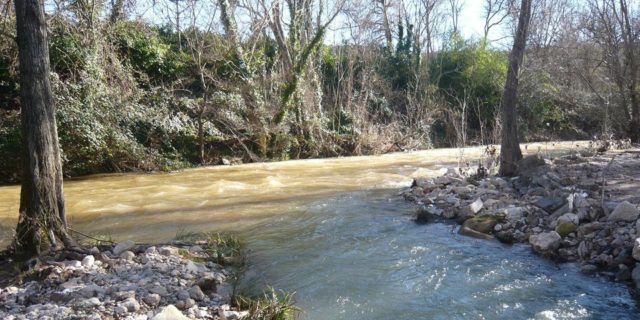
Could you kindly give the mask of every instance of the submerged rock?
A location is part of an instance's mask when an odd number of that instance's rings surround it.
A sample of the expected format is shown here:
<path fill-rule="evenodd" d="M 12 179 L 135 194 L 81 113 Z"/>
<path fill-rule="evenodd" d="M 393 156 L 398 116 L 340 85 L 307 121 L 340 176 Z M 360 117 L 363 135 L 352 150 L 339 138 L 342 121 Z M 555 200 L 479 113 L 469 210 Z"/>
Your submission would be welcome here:
<path fill-rule="evenodd" d="M 493 230 L 496 225 L 504 220 L 504 216 L 500 215 L 492 215 L 489 214 L 485 215 L 476 216 L 466 220 L 463 225 L 463 227 L 475 231 L 485 234 L 490 234 Z"/>
<path fill-rule="evenodd" d="M 495 238 L 492 235 L 480 232 L 469 228 L 464 226 L 462 226 L 459 231 L 460 234 L 480 239 L 487 240 L 491 240 Z"/>

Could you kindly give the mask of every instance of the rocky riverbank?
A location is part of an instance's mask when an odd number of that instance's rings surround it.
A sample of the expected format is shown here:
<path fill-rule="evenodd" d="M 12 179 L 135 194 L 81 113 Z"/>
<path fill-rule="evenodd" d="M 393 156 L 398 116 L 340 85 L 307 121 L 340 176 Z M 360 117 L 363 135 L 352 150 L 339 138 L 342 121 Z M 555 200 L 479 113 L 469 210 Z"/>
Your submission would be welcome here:
<path fill-rule="evenodd" d="M 630 283 L 640 289 L 640 226 L 638 205 L 640 198 L 640 149 L 586 156 L 576 154 L 564 156 L 551 160 L 531 155 L 520 162 L 521 174 L 514 178 L 488 177 L 460 174 L 459 170 L 449 170 L 444 174 L 435 178 L 415 178 L 411 188 L 403 193 L 405 198 L 420 204 L 416 218 L 417 223 L 428 223 L 440 220 L 452 220 L 460 224 L 459 233 L 483 239 L 495 239 L 508 243 L 529 243 L 534 251 L 544 256 L 563 262 L 579 262 L 586 273 L 602 272 L 618 281 Z"/>
<path fill-rule="evenodd" d="M 126 241 L 113 246 L 93 247 L 89 255 L 68 255 L 63 258 L 50 256 L 30 261 L 27 271 L 21 272 L 21 279 L 15 279 L 14 284 L 0 289 L 0 319 L 150 319 L 154 320 L 207 319 L 240 319 L 248 316 L 247 312 L 234 310 L 230 307 L 232 290 L 228 282 L 230 270 L 216 263 L 206 243 L 196 244 L 173 243 L 169 245 L 138 245 L 131 241 Z"/>

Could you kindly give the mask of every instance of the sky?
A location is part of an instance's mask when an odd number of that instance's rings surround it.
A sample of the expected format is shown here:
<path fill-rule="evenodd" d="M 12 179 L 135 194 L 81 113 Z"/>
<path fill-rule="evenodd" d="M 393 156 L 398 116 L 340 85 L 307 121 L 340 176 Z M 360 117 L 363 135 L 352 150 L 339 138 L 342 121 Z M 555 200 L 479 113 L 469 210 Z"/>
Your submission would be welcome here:
<path fill-rule="evenodd" d="M 484 23 L 484 19 L 482 18 L 483 4 L 483 0 L 464 0 L 464 6 L 460 16 L 461 30 L 462 33 L 465 38 L 470 38 L 474 37 L 477 38 L 481 37 L 483 33 Z"/>
<path fill-rule="evenodd" d="M 462 34 L 465 39 L 477 39 L 482 36 L 484 23 L 483 14 L 483 4 L 484 0 L 462 0 L 463 8 L 460 15 L 459 21 L 459 25 Z M 139 17 L 152 23 L 166 23 L 166 18 L 172 15 L 171 11 L 174 9 L 169 0 L 162 1 L 152 0 L 138 0 L 131 18 Z M 207 4 L 207 8 L 202 7 L 199 13 L 205 19 L 211 19 L 211 15 L 217 15 L 217 11 L 209 6 L 216 2 L 214 0 L 208 1 L 196 1 L 200 4 Z M 326 43 L 342 43 L 342 38 L 340 35 L 330 31 L 325 38 Z M 490 39 L 500 37 L 503 31 L 495 29 L 489 37 Z M 52 1 L 44 1 L 50 6 L 46 6 L 48 10 L 53 10 Z M 239 24 L 243 20 L 242 17 L 238 17 Z M 222 31 L 221 27 L 217 24 L 216 28 Z M 337 21 L 334 25 L 341 23 Z"/>

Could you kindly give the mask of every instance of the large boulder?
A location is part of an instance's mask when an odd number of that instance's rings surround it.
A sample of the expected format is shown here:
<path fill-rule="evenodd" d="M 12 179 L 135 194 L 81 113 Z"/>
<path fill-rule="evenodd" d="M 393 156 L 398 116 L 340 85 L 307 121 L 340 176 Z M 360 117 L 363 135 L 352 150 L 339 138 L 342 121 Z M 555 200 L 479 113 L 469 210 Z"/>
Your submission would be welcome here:
<path fill-rule="evenodd" d="M 541 254 L 548 255 L 553 254 L 560 244 L 562 238 L 555 230 L 550 232 L 542 233 L 535 235 L 530 235 L 529 241 L 535 251 Z"/>
<path fill-rule="evenodd" d="M 560 236 L 564 237 L 576 231 L 579 223 L 579 219 L 577 215 L 572 213 L 566 213 L 558 218 L 556 221 L 556 226 L 555 230 Z"/>
<path fill-rule="evenodd" d="M 636 206 L 626 201 L 624 201 L 617 205 L 613 211 L 608 217 L 608 220 L 613 221 L 628 221 L 626 222 L 636 221 L 640 215 L 640 212 Z"/>

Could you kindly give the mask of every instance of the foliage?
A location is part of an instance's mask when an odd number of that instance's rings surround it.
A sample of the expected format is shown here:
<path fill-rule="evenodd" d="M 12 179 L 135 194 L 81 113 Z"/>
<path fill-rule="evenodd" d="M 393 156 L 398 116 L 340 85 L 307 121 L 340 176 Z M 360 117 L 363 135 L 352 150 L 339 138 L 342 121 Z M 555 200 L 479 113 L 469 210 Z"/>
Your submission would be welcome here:
<path fill-rule="evenodd" d="M 196 232 L 183 230 L 179 230 L 176 235 L 175 240 L 201 245 L 205 253 L 215 262 L 222 265 L 229 265 L 240 266 L 244 263 L 242 254 L 243 246 L 239 238 L 231 234 L 215 232 Z"/>
<path fill-rule="evenodd" d="M 416 148 L 495 142 L 497 113 L 507 69 L 507 52 L 483 40 L 465 40 L 456 31 L 439 29 L 439 37 L 426 46 L 425 25 L 406 11 L 390 21 L 392 45 L 382 44 L 377 22 L 354 24 L 363 32 L 332 46 L 326 43 L 321 20 L 302 11 L 293 12 L 301 19 L 283 30 L 282 40 L 272 32 L 255 32 L 235 44 L 217 29 L 197 24 L 182 26 L 180 35 L 168 19 L 159 19 L 156 24 L 128 18 L 109 21 L 108 7 L 98 3 L 94 6 L 76 5 L 58 8 L 48 19 L 50 57 L 65 175 L 70 176 L 100 172 L 170 170 L 219 162 L 222 157 L 252 161 L 382 153 Z M 519 119 L 523 140 L 584 138 L 604 133 L 624 137 L 631 122 L 629 104 L 632 91 L 624 82 L 630 75 L 596 63 L 613 49 L 598 42 L 609 39 L 595 25 L 586 25 L 584 38 L 572 28 L 561 31 L 564 46 L 538 45 L 535 33 L 520 76 Z M 17 182 L 20 171 L 20 145 L 17 49 L 12 37 L 16 23 L 10 12 L 2 20 L 0 43 L 0 158 L 0 182 Z M 619 52 L 606 59 L 622 59 Z M 300 21 L 315 21 L 303 28 Z M 241 62 L 236 50 L 243 52 Z"/>
<path fill-rule="evenodd" d="M 293 305 L 293 294 L 282 291 L 278 292 L 274 288 L 270 288 L 262 297 L 252 298 L 240 295 L 236 295 L 233 299 L 234 305 L 243 310 L 249 310 L 249 315 L 247 319 L 254 320 L 291 320 L 296 319 L 301 310 Z"/>
<path fill-rule="evenodd" d="M 144 74 L 155 83 L 161 80 L 171 80 L 176 78 L 186 67 L 189 57 L 185 54 L 172 49 L 169 43 L 163 42 L 166 40 L 161 37 L 158 29 L 149 27 L 141 23 L 126 21 L 120 21 L 115 25 L 111 36 L 111 40 L 117 48 L 120 55 L 133 69 Z"/>
<path fill-rule="evenodd" d="M 484 42 L 467 42 L 454 35 L 450 47 L 439 53 L 429 67 L 429 74 L 432 82 L 436 84 L 443 97 L 453 108 L 460 109 L 464 103 L 468 109 L 472 109 L 468 118 L 468 126 L 472 129 L 479 129 L 480 123 L 490 128 L 496 116 L 499 106 L 506 74 L 507 61 L 505 53 L 489 49 Z"/>

